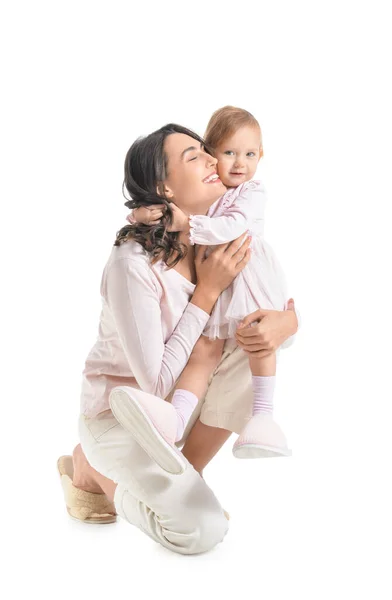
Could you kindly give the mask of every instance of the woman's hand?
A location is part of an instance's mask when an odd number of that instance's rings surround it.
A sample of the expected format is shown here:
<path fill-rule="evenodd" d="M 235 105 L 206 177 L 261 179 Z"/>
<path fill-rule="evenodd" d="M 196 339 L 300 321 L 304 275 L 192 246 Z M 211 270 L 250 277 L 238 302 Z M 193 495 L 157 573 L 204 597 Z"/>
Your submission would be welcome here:
<path fill-rule="evenodd" d="M 247 264 L 251 255 L 251 251 L 249 247 L 252 238 L 246 232 L 232 242 L 214 246 L 212 251 L 208 258 L 204 257 L 207 246 L 197 246 L 195 265 L 197 276 L 197 287 L 213 297 L 218 297 L 232 282 Z"/>
<path fill-rule="evenodd" d="M 263 358 L 276 351 L 284 342 L 287 338 L 296 333 L 298 326 L 298 322 L 294 305 L 294 300 L 290 299 L 287 306 L 287 310 L 281 311 L 260 309 L 246 317 L 237 329 L 236 336 L 237 344 L 251 357 Z"/>

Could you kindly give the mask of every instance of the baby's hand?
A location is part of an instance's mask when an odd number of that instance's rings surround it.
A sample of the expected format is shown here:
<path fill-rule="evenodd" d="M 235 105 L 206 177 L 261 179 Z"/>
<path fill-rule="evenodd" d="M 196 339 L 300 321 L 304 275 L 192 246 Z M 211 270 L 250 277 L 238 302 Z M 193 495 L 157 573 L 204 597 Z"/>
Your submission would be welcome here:
<path fill-rule="evenodd" d="M 189 218 L 178 206 L 171 202 L 170 206 L 173 211 L 173 221 L 172 225 L 167 228 L 169 232 L 189 232 L 190 227 L 189 226 Z"/>
<path fill-rule="evenodd" d="M 134 221 L 148 225 L 152 225 L 159 224 L 160 220 L 165 212 L 165 205 L 152 205 L 146 208 L 145 206 L 134 209 L 132 215 Z"/>

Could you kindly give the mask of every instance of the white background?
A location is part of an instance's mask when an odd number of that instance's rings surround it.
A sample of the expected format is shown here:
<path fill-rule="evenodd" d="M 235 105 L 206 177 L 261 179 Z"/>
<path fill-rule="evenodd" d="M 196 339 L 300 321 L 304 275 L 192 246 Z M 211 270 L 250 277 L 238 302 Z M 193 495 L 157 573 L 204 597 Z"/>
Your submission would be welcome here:
<path fill-rule="evenodd" d="M 0 39 L 2 60 L 1 131 L 2 362 L 2 539 L 6 556 L 4 585 L 7 598 L 209 598 L 253 597 L 269 599 L 390 598 L 391 527 L 389 482 L 391 471 L 391 320 L 392 316 L 390 222 L 391 188 L 391 25 L 386 2 L 161 2 L 14 1 L 2 2 Z M 212 112 L 227 103 L 252 111 L 262 124 L 265 155 L 259 171 L 268 191 L 266 237 L 284 265 L 291 291 L 304 320 L 296 345 L 281 355 L 276 393 L 277 415 L 295 452 L 292 459 L 277 461 L 237 461 L 231 455 L 232 438 L 204 473 L 207 481 L 231 515 L 231 529 L 223 544 L 204 556 L 183 557 L 170 553 L 124 522 L 102 528 L 71 522 L 66 513 L 56 469 L 57 456 L 70 453 L 77 440 L 80 381 L 84 360 L 96 337 L 100 307 L 99 282 L 117 230 L 123 225 L 127 213 L 121 193 L 124 154 L 135 138 L 174 120 L 202 134 Z"/>

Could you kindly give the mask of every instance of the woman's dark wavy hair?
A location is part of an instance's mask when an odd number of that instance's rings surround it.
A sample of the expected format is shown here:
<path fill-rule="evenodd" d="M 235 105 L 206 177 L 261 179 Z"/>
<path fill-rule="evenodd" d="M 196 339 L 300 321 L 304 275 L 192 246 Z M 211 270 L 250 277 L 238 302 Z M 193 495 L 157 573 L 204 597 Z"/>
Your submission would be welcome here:
<path fill-rule="evenodd" d="M 128 151 L 125 159 L 124 170 L 123 195 L 127 200 L 124 205 L 130 209 L 157 204 L 162 204 L 167 208 L 159 224 L 153 225 L 146 225 L 139 223 L 124 226 L 116 235 L 114 245 L 118 246 L 131 239 L 140 243 L 150 256 L 152 264 L 161 258 L 169 268 L 174 267 L 180 260 L 186 256 L 187 250 L 186 246 L 178 240 L 180 232 L 168 232 L 167 228 L 173 223 L 173 212 L 164 194 L 163 183 L 168 175 L 168 158 L 164 150 L 164 144 L 167 137 L 172 134 L 179 133 L 187 135 L 193 138 L 203 145 L 206 152 L 211 153 L 205 145 L 204 140 L 191 130 L 176 124 L 168 124 L 147 136 L 138 138 L 132 145 Z M 161 196 L 157 192 L 157 187 L 161 192 Z"/>

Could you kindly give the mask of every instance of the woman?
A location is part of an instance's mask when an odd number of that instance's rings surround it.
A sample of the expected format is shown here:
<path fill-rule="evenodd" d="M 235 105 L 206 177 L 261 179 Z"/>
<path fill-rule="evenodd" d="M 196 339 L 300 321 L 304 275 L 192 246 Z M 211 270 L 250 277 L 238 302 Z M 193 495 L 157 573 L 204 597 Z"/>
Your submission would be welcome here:
<path fill-rule="evenodd" d="M 211 376 L 209 389 L 184 434 L 185 444 L 182 451 L 187 468 L 179 475 L 169 473 L 157 465 L 112 414 L 109 403 L 110 391 L 119 386 L 136 387 L 161 397 L 168 397 L 194 348 L 201 344 L 208 357 L 208 338 L 200 336 L 218 297 L 249 261 L 249 241 L 242 236 L 230 244 L 216 247 L 207 259 L 203 261 L 203 248 L 199 248 L 195 257 L 194 248 L 182 234 L 168 232 L 173 214 L 167 197 L 186 213 L 204 214 L 226 189 L 220 182 L 208 182 L 217 162 L 206 150 L 200 137 L 186 129 L 176 125 L 169 125 L 132 144 L 125 161 L 125 186 L 132 199 L 126 206 L 165 204 L 168 211 L 163 223 L 155 226 L 135 225 L 125 227 L 119 233 L 102 278 L 101 291 L 103 302 L 98 340 L 87 358 L 82 391 L 82 413 L 79 423 L 81 442 L 75 449 L 72 457 L 62 457 L 59 462 L 68 510 L 72 516 L 91 522 L 113 522 L 116 512 L 167 548 L 183 554 L 190 554 L 206 551 L 222 540 L 228 528 L 228 522 L 218 501 L 201 476 L 202 471 L 233 431 L 238 431 L 239 419 L 249 419 L 251 412 L 251 382 L 246 352 L 268 352 L 275 349 L 297 330 L 295 311 L 261 311 L 249 316 L 250 322 L 265 317 L 260 325 L 241 333 L 236 344 L 228 344 L 218 367 Z"/>

